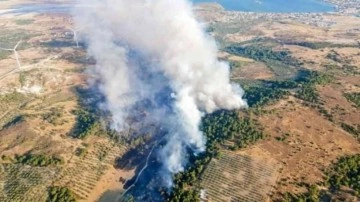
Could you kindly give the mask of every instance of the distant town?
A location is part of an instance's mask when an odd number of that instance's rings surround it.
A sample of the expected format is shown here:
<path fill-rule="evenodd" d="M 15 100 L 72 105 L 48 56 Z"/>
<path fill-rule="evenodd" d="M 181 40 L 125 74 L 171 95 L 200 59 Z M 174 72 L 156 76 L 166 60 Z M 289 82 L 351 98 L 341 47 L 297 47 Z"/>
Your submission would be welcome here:
<path fill-rule="evenodd" d="M 345 15 L 360 17 L 360 0 L 323 0 L 334 5 L 336 10 L 334 12 L 314 13 L 271 13 L 251 12 L 229 11 L 225 11 L 220 5 L 206 4 L 201 5 L 206 7 L 206 11 L 209 11 L 209 7 L 213 10 L 219 11 L 219 15 L 216 15 L 216 22 L 225 22 L 248 21 L 261 20 L 261 19 L 269 21 L 269 20 L 280 21 L 288 20 L 297 22 L 313 26 L 327 28 L 337 23 L 333 20 L 331 16 Z M 351 31 L 359 32 L 360 28 L 356 30 L 348 30 Z M 196 9 L 201 10 L 201 6 Z"/>

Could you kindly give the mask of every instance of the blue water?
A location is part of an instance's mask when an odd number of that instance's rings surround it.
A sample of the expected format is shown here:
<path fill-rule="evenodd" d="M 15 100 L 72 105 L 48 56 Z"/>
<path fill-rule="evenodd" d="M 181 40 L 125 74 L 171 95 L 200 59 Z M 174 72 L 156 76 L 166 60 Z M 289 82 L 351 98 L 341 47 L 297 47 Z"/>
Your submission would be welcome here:
<path fill-rule="evenodd" d="M 272 12 L 277 13 L 298 12 L 304 13 L 309 12 L 330 12 L 335 10 L 334 6 L 330 4 L 326 3 L 321 0 L 192 0 L 194 3 L 215 2 L 223 6 L 226 10 L 235 11 L 258 12 Z"/>

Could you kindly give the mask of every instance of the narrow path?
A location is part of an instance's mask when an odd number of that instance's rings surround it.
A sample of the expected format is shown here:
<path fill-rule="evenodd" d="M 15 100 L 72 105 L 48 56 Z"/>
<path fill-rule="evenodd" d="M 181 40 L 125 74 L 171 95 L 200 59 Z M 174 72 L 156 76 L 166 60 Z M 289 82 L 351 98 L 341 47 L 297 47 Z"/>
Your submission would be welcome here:
<path fill-rule="evenodd" d="M 57 58 L 61 54 L 57 54 L 57 55 L 50 56 L 42 60 L 37 63 L 29 65 L 24 66 L 23 65 L 21 70 L 17 68 L 13 69 L 6 73 L 0 76 L 0 81 L 11 75 L 16 73 L 20 73 L 22 71 L 27 71 L 38 68 L 39 69 L 43 69 L 47 68 L 48 70 L 52 69 L 51 70 L 65 71 L 63 69 L 52 67 L 45 67 L 45 63 Z"/>

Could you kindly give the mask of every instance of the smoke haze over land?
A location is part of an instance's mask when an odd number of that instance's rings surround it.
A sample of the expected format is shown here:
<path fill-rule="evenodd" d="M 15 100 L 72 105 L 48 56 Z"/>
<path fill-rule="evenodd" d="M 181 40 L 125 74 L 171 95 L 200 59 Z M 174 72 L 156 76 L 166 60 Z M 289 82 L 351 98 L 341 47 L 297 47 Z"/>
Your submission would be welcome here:
<path fill-rule="evenodd" d="M 106 99 L 103 108 L 112 114 L 112 127 L 118 131 L 126 130 L 129 126 L 126 121 L 128 116 L 132 114 L 135 107 L 146 101 L 142 106 L 147 113 L 147 120 L 160 126 L 166 130 L 166 144 L 161 148 L 159 155 L 163 161 L 163 174 L 167 183 L 163 186 L 171 186 L 171 176 L 175 173 L 182 171 L 187 162 L 186 153 L 189 149 L 195 153 L 204 151 L 206 140 L 199 129 L 200 122 L 204 113 L 210 113 L 220 109 L 234 109 L 246 107 L 246 103 L 242 98 L 243 92 L 240 86 L 230 83 L 229 76 L 229 64 L 217 60 L 217 49 L 215 41 L 204 31 L 205 29 L 194 17 L 191 3 L 186 0 L 119 0 L 115 1 L 107 0 L 83 0 L 78 3 L 90 4 L 91 6 L 75 10 L 74 15 L 82 36 L 88 47 L 88 53 L 97 60 L 96 74 L 100 82 L 99 87 Z"/>

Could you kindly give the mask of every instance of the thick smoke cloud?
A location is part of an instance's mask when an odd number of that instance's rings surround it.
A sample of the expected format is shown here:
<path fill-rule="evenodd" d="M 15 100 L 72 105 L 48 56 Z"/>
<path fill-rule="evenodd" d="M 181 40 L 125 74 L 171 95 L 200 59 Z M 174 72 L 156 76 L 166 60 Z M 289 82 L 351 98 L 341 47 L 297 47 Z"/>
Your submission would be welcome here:
<path fill-rule="evenodd" d="M 242 98 L 243 92 L 240 86 L 230 83 L 229 76 L 229 65 L 217 59 L 217 49 L 215 41 L 204 31 L 204 27 L 195 19 L 192 9 L 192 4 L 186 0 L 84 0 L 79 3 L 90 4 L 91 6 L 74 11 L 77 26 L 81 29 L 81 33 L 88 46 L 88 53 L 97 60 L 96 73 L 100 81 L 100 89 L 106 99 L 105 107 L 112 115 L 114 128 L 118 131 L 126 130 L 128 126 L 126 121 L 135 105 L 144 100 L 150 100 L 153 104 L 145 110 L 151 112 L 151 120 L 167 129 L 166 145 L 162 148 L 160 154 L 169 180 L 171 175 L 183 170 L 186 163 L 186 150 L 191 149 L 194 153 L 204 151 L 206 141 L 199 128 L 199 124 L 204 113 L 210 113 L 219 109 L 233 109 L 246 107 L 246 103 Z M 162 99 L 158 97 L 165 92 L 166 97 Z"/>

